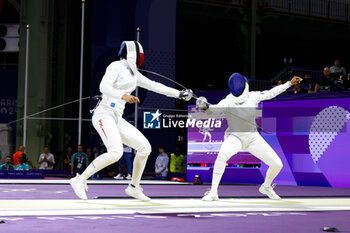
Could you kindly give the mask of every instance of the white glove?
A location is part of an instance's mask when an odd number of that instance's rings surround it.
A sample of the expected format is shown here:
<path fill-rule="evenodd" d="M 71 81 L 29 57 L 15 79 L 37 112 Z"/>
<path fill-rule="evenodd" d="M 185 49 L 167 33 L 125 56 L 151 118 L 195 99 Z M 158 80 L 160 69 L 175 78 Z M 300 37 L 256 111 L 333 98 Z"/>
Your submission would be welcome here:
<path fill-rule="evenodd" d="M 207 110 L 209 106 L 209 104 L 206 98 L 202 96 L 198 98 L 196 102 L 196 107 L 202 110 Z"/>
<path fill-rule="evenodd" d="M 180 93 L 179 98 L 183 100 L 188 101 L 194 96 L 193 93 L 194 92 L 190 89 L 185 89 L 187 90 L 180 91 Z"/>

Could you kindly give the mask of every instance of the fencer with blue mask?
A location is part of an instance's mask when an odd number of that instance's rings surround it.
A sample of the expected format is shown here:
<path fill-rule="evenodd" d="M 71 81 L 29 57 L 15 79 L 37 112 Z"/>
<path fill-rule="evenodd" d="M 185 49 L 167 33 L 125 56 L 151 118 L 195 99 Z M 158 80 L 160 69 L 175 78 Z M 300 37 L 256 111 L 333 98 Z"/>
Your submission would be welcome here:
<path fill-rule="evenodd" d="M 106 153 L 102 154 L 92 161 L 82 174 L 71 179 L 70 183 L 76 195 L 80 198 L 86 200 L 87 198 L 86 192 L 87 190 L 86 180 L 92 175 L 107 166 L 118 161 L 123 154 L 123 144 L 132 148 L 136 151 L 133 167 L 131 182 L 125 191 L 127 195 L 143 201 L 148 201 L 151 199 L 143 194 L 143 190 L 140 186 L 140 182 L 148 157 L 151 152 L 151 146 L 147 139 L 139 130 L 122 118 L 126 102 L 131 104 L 140 101 L 137 96 L 130 95 L 134 90 L 138 86 L 169 97 L 182 99 L 187 101 L 191 99 L 193 95 L 191 90 L 180 91 L 149 79 L 140 73 L 137 68 L 142 65 L 144 58 L 144 54 L 143 49 L 140 43 L 136 41 L 126 41 L 122 43 L 119 53 L 120 60 L 113 62 L 108 66 L 100 84 L 99 88 L 102 94 L 102 100 L 95 109 L 92 118 L 92 122 L 94 127 L 99 134 L 103 142 L 107 149 Z"/>
<path fill-rule="evenodd" d="M 260 193 L 267 195 L 270 199 L 279 200 L 280 198 L 273 189 L 272 182 L 281 170 L 283 165 L 280 159 L 276 153 L 261 136 L 258 131 L 255 123 L 256 113 L 256 109 L 261 101 L 272 99 L 285 91 L 290 87 L 302 81 L 300 77 L 294 76 L 292 80 L 266 91 L 260 92 L 249 92 L 249 85 L 246 77 L 238 73 L 234 73 L 228 80 L 228 85 L 230 93 L 216 105 L 209 105 L 204 97 L 199 97 L 196 103 L 197 107 L 203 110 L 208 114 L 223 114 L 227 120 L 228 127 L 225 132 L 225 138 L 214 165 L 211 189 L 205 195 L 201 200 L 208 201 L 214 201 L 219 200 L 218 193 L 218 187 L 226 166 L 226 162 L 234 155 L 242 149 L 249 152 L 269 166 L 264 182 L 259 189 Z"/>

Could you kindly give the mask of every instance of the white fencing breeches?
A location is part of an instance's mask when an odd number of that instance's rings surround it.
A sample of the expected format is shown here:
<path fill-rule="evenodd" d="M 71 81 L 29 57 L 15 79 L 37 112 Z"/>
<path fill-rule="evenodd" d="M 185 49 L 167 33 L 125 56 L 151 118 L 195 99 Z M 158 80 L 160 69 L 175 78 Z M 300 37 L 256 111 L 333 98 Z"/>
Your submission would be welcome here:
<path fill-rule="evenodd" d="M 124 144 L 136 150 L 136 154 L 134 162 L 133 179 L 132 183 L 136 186 L 138 186 L 139 181 L 143 172 L 148 156 L 151 152 L 151 145 L 145 137 L 139 130 L 122 118 L 117 116 L 113 111 L 102 106 L 96 107 L 96 109 L 92 118 L 92 122 L 94 127 L 99 134 L 108 152 L 97 157 L 88 167 L 81 176 L 84 179 L 88 179 L 92 174 L 117 161 L 123 156 L 123 144 Z"/>
<path fill-rule="evenodd" d="M 244 149 L 249 152 L 269 166 L 266 176 L 264 184 L 265 186 L 269 186 L 273 180 L 279 173 L 283 166 L 282 162 L 276 153 L 270 146 L 261 136 L 258 132 L 254 133 L 251 133 L 240 137 L 230 134 L 227 136 L 220 149 L 219 154 L 215 162 L 213 171 L 212 190 L 217 191 L 217 189 L 226 166 L 226 162 L 234 155 L 242 149 Z"/>
<path fill-rule="evenodd" d="M 257 135 L 252 140 L 246 149 L 249 152 L 269 166 L 269 168 L 267 171 L 264 184 L 266 186 L 270 186 L 272 182 L 278 174 L 282 168 L 283 166 L 281 159 L 280 159 L 276 153 L 266 141 L 257 133 L 256 132 Z"/>

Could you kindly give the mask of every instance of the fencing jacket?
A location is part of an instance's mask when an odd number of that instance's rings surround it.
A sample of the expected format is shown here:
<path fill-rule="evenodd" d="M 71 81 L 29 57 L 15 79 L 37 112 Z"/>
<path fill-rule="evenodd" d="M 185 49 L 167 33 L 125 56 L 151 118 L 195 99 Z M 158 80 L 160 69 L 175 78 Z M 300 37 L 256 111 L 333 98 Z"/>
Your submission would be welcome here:
<path fill-rule="evenodd" d="M 160 83 L 151 80 L 144 76 L 139 72 L 131 69 L 127 61 L 126 60 L 122 60 L 111 63 L 107 68 L 102 80 L 100 84 L 100 90 L 102 94 L 102 100 L 100 104 L 105 107 L 109 108 L 115 111 L 118 116 L 122 116 L 125 106 L 126 101 L 122 100 L 122 96 L 126 94 L 130 95 L 136 88 L 138 86 L 169 97 L 178 98 L 181 92 L 173 88 L 168 87 Z"/>
<path fill-rule="evenodd" d="M 207 111 L 210 114 L 224 114 L 227 120 L 228 124 L 228 128 L 225 133 L 229 133 L 245 135 L 252 132 L 257 132 L 257 129 L 255 121 L 256 115 L 256 109 L 261 101 L 268 100 L 273 98 L 282 93 L 292 86 L 290 82 L 286 82 L 285 84 L 277 86 L 269 90 L 260 92 L 253 91 L 248 93 L 244 102 L 237 101 L 237 97 L 235 97 L 231 94 L 227 95 L 225 99 L 221 100 L 218 104 L 214 105 L 210 105 Z"/>

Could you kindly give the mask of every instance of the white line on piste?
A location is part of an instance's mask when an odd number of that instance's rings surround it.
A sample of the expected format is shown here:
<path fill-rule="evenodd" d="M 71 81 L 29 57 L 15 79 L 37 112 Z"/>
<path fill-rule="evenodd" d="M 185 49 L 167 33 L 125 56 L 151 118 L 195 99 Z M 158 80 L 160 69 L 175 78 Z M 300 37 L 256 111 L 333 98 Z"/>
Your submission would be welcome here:
<path fill-rule="evenodd" d="M 266 199 L 252 199 L 229 199 L 213 202 L 205 202 L 200 199 L 153 199 L 149 202 L 143 202 L 131 199 L 91 200 L 84 201 L 78 200 L 0 200 L 0 216 L 72 216 L 77 215 L 81 216 L 92 215 L 119 215 L 142 214 L 169 214 L 174 213 L 189 214 L 212 213 L 254 212 L 289 212 L 312 211 L 329 211 L 350 210 L 350 198 L 330 198 L 284 199 L 277 201 Z"/>

